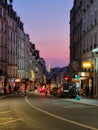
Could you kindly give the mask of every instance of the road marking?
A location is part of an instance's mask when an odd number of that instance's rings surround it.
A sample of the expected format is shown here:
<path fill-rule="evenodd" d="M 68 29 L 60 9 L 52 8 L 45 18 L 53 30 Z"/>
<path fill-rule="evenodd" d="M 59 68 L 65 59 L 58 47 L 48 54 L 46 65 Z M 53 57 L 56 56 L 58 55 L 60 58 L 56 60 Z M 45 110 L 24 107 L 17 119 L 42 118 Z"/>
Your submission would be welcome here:
<path fill-rule="evenodd" d="M 56 118 L 69 123 L 82 127 L 87 128 L 91 130 L 98 130 L 98 128 L 97 128 L 90 126 L 77 122 L 70 120 L 69 119 L 58 116 L 49 112 L 39 108 L 31 104 L 27 98 L 29 97 L 27 96 L 26 95 L 25 99 L 28 104 L 33 108 L 48 115 Z"/>
<path fill-rule="evenodd" d="M 9 121 L 2 123 L 0 123 L 0 127 L 2 125 L 4 125 L 15 122 L 22 120 L 23 119 L 17 119 Z"/>
<path fill-rule="evenodd" d="M 82 109 L 79 107 L 85 107 L 83 106 L 80 105 L 76 106 L 64 106 L 64 108 L 75 108 Z"/>
<path fill-rule="evenodd" d="M 4 114 L 12 112 L 10 111 L 4 111 L 0 112 L 0 114 Z"/>
<path fill-rule="evenodd" d="M 16 118 L 4 118 L 0 117 L 0 120 L 5 120 L 6 119 L 7 120 L 11 120 Z"/>

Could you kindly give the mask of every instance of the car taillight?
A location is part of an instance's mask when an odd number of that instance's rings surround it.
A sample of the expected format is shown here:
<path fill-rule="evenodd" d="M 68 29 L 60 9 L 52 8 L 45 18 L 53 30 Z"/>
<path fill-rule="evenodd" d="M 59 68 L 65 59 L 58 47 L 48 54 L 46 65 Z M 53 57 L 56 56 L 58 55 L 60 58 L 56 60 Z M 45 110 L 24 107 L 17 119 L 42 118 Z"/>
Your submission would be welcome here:
<path fill-rule="evenodd" d="M 62 86 L 61 91 L 63 91 L 63 87 Z"/>
<path fill-rule="evenodd" d="M 40 87 L 40 92 L 42 90 Z"/>

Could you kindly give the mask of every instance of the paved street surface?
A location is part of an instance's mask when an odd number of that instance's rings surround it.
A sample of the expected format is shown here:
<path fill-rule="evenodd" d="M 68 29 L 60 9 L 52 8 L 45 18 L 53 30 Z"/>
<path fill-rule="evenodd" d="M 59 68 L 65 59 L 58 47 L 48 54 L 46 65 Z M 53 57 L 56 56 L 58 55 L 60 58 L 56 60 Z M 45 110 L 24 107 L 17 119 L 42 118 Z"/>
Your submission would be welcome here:
<path fill-rule="evenodd" d="M 63 99 L 63 100 L 72 102 L 81 104 L 93 106 L 98 107 L 98 98 L 92 98 L 80 97 L 80 100 L 67 98 L 65 99 Z"/>
<path fill-rule="evenodd" d="M 28 96 L 24 95 L 10 95 L 4 98 L 4 97 L 0 99 L 0 130 L 98 130 L 98 107 L 90 105 L 80 104 L 81 103 L 76 103 L 73 101 L 80 102 L 89 100 L 87 99 L 81 99 L 78 101 L 75 99 L 62 99 L 56 98 L 50 95 L 46 96 L 45 97 L 42 93 L 41 95 L 32 94 Z"/>

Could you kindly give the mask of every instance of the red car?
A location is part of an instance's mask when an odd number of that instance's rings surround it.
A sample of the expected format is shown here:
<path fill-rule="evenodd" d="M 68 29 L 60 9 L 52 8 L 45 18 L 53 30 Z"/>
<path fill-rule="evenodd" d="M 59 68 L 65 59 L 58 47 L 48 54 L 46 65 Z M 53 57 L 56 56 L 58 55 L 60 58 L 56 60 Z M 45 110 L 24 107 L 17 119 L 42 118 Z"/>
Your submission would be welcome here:
<path fill-rule="evenodd" d="M 40 87 L 39 90 L 40 93 L 45 93 L 46 96 L 47 94 L 47 89 L 44 87 Z"/>

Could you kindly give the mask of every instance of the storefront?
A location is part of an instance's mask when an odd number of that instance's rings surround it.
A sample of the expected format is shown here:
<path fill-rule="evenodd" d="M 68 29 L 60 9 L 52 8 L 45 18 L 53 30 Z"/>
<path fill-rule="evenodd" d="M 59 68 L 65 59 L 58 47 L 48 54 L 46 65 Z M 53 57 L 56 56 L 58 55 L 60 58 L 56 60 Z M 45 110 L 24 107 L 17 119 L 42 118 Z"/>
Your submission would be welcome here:
<path fill-rule="evenodd" d="M 94 73 L 91 71 L 92 67 L 92 62 L 88 61 L 83 61 L 82 63 L 82 67 L 83 71 L 82 72 L 78 72 L 77 76 L 79 76 L 73 79 L 76 83 L 78 87 L 79 89 L 80 87 L 81 94 L 85 95 L 86 93 L 86 88 L 88 85 L 89 89 L 89 96 L 93 97 L 94 91 L 94 87 L 93 82 L 94 78 L 92 77 L 94 77 Z"/>
<path fill-rule="evenodd" d="M 93 96 L 93 89 L 94 91 L 93 82 L 93 72 L 79 72 L 78 75 L 79 73 L 81 84 L 81 88 L 85 94 L 85 87 L 88 86 L 89 86 L 89 92 L 90 96 Z"/>

